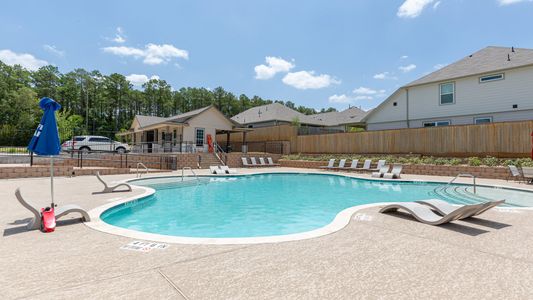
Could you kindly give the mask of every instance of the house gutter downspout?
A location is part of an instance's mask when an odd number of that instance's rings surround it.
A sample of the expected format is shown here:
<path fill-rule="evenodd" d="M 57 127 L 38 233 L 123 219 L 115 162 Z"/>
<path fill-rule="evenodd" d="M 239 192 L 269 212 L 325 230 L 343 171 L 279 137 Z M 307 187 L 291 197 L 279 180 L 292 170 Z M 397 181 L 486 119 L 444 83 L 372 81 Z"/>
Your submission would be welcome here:
<path fill-rule="evenodd" d="M 407 128 L 410 128 L 409 111 L 409 88 L 406 88 L 406 118 Z"/>

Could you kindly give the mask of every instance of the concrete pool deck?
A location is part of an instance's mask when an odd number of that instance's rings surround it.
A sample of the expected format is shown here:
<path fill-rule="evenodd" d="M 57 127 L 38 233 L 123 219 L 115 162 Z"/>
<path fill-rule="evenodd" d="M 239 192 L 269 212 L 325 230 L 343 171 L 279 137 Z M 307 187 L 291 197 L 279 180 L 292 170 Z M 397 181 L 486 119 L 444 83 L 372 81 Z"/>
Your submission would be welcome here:
<path fill-rule="evenodd" d="M 524 299 L 533 296 L 533 210 L 490 211 L 477 220 L 461 221 L 438 227 L 424 225 L 402 215 L 384 215 L 377 212 L 379 208 L 369 208 L 355 213 L 346 227 L 329 235 L 305 240 L 272 244 L 237 245 L 194 245 L 172 244 L 166 249 L 145 253 L 119 249 L 134 239 L 98 232 L 73 219 L 61 222 L 55 233 L 45 234 L 35 231 L 26 231 L 21 221 L 31 216 L 15 199 L 14 190 L 18 186 L 27 200 L 39 207 L 49 203 L 49 178 L 32 178 L 24 179 L 0 180 L 0 193 L 4 209 L 0 211 L 0 224 L 3 234 L 0 246 L 0 283 L 3 288 L 2 298 L 58 299 L 79 297 L 92 299 L 111 298 L 227 299 L 358 298 L 489 298 Z M 141 194 L 144 190 L 135 190 L 131 193 L 91 194 L 102 189 L 102 185 L 92 176 L 70 178 L 62 177 L 55 180 L 56 202 L 60 204 L 74 203 L 89 209 L 130 196 Z M 306 172 L 311 170 L 305 169 L 272 168 L 268 169 L 239 169 L 240 173 L 299 171 Z M 479 183 L 511 186 L 533 190 L 533 186 L 502 181 L 479 179 Z M 404 175 L 404 179 L 428 181 L 447 181 L 452 178 L 414 175 Z M 134 175 L 103 176 L 109 182 L 133 178 Z M 196 173 L 207 174 L 206 169 Z M 468 178 L 459 180 L 468 184 Z"/>

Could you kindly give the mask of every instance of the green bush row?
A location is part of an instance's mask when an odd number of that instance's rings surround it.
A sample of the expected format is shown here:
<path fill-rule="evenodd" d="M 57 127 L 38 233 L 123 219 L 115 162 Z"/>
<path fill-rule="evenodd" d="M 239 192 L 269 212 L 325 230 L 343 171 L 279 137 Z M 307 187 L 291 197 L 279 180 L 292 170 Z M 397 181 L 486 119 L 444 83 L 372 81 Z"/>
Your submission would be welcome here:
<path fill-rule="evenodd" d="M 349 160 L 358 159 L 361 161 L 367 159 L 377 160 L 384 159 L 390 163 L 413 164 L 446 165 L 490 166 L 504 166 L 513 165 L 527 167 L 533 167 L 533 160 L 529 158 L 501 159 L 489 156 L 483 158 L 477 157 L 464 158 L 446 157 L 419 156 L 408 155 L 404 156 L 382 155 L 384 156 L 376 155 L 372 156 L 364 155 L 344 155 L 334 154 L 314 155 L 292 154 L 281 157 L 282 159 L 295 160 L 320 161 L 326 161 L 333 158 L 338 159 L 345 158 Z"/>

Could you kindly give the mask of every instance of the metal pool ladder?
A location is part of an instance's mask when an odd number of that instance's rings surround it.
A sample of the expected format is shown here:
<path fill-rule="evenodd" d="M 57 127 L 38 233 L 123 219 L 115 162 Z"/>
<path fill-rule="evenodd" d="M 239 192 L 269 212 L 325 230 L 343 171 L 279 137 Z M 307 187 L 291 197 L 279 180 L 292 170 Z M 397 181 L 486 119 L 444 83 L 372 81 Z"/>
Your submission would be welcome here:
<path fill-rule="evenodd" d="M 191 167 L 183 167 L 182 169 L 182 173 L 181 177 L 183 182 L 184 180 L 184 171 L 186 170 L 190 170 L 195 177 L 196 180 L 199 181 L 199 179 L 197 175 Z"/>
<path fill-rule="evenodd" d="M 141 177 L 141 173 L 139 171 L 139 167 L 142 166 L 144 168 L 145 172 L 145 174 L 148 174 L 148 169 L 142 162 L 138 162 L 137 164 L 136 173 L 136 177 L 139 178 Z"/>
<path fill-rule="evenodd" d="M 475 195 L 476 193 L 476 176 L 473 175 L 468 173 L 461 173 L 456 176 L 450 181 L 449 181 L 447 185 L 449 185 L 453 183 L 454 181 L 460 177 L 468 177 L 473 179 L 473 191 Z"/>

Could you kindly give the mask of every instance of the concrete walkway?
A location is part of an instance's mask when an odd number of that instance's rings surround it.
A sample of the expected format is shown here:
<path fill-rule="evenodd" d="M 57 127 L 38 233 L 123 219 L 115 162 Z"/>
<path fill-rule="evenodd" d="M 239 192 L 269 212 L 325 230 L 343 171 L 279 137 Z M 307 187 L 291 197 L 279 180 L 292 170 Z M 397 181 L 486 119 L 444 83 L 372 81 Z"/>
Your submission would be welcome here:
<path fill-rule="evenodd" d="M 0 180 L 0 192 L 3 208 L 0 212 L 0 224 L 3 236 L 0 240 L 0 283 L 3 299 L 27 298 L 32 299 L 110 298 L 179 299 L 330 299 L 386 298 L 391 299 L 436 298 L 528 299 L 533 295 L 533 211 L 516 210 L 488 212 L 480 219 L 437 227 L 420 224 L 403 215 L 385 215 L 377 213 L 378 208 L 366 209 L 355 214 L 347 227 L 330 235 L 307 240 L 274 244 L 244 245 L 173 245 L 163 250 L 153 250 L 147 253 L 123 250 L 119 248 L 133 240 L 128 238 L 102 233 L 73 220 L 63 221 L 54 233 L 44 234 L 37 231 L 26 231 L 21 223 L 31 215 L 14 199 L 14 189 L 20 186 L 24 196 L 38 207 L 49 203 L 49 180 L 45 178 L 6 180 Z M 89 209 L 131 194 L 140 194 L 142 190 L 135 190 L 131 193 L 90 194 L 101 189 L 101 185 L 94 177 L 56 178 L 56 202 L 62 204 L 75 203 Z M 450 179 L 406 175 L 404 179 L 436 180 L 446 181 Z M 115 181 L 135 177 L 132 175 L 104 176 L 107 181 Z M 481 183 L 507 184 L 496 180 L 480 180 Z M 240 170 L 241 174 L 263 170 Z M 276 167 L 275 171 L 296 171 Z M 522 184 L 508 184 L 523 187 L 532 187 Z"/>

